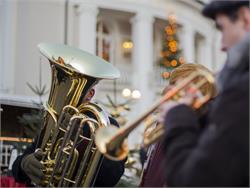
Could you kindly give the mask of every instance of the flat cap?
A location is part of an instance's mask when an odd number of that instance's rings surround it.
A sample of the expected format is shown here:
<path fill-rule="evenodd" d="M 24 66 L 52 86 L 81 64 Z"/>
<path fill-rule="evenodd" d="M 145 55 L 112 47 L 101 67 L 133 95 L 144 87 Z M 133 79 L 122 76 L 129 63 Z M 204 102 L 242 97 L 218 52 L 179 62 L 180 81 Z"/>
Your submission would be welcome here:
<path fill-rule="evenodd" d="M 212 0 L 211 2 L 206 5 L 205 6 L 202 11 L 202 14 L 206 17 L 210 18 L 215 19 L 215 16 L 219 13 L 225 13 L 230 12 L 237 9 L 242 6 L 248 6 L 249 8 L 249 0 L 216 0 Z"/>

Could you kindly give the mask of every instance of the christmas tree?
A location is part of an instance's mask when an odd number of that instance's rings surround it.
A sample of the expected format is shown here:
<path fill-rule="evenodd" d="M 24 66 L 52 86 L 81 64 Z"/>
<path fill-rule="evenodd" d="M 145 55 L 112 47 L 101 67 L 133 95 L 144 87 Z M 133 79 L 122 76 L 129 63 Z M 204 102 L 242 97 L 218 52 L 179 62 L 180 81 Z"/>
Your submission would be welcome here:
<path fill-rule="evenodd" d="M 39 101 L 38 103 L 34 101 L 33 102 L 36 107 L 35 109 L 30 109 L 32 110 L 28 113 L 21 114 L 23 115 L 17 118 L 22 125 L 24 125 L 24 130 L 23 137 L 28 138 L 33 138 L 37 135 L 40 130 L 42 126 L 43 116 L 44 109 L 42 99 L 42 97 L 48 93 L 49 92 L 46 87 L 46 85 L 43 85 L 42 82 L 42 73 L 41 64 L 41 60 L 40 58 L 39 71 L 39 85 L 32 86 L 30 83 L 27 83 L 27 85 L 35 95 L 39 97 Z"/>
<path fill-rule="evenodd" d="M 176 22 L 176 18 L 174 14 L 172 14 L 168 16 L 167 25 L 164 29 L 163 34 L 163 46 L 161 52 L 161 57 L 159 61 L 159 65 L 165 68 L 164 72 L 162 72 L 162 76 L 164 79 L 168 79 L 172 70 L 185 62 L 184 58 L 181 55 L 182 52 L 180 48 L 177 33 L 178 26 Z"/>

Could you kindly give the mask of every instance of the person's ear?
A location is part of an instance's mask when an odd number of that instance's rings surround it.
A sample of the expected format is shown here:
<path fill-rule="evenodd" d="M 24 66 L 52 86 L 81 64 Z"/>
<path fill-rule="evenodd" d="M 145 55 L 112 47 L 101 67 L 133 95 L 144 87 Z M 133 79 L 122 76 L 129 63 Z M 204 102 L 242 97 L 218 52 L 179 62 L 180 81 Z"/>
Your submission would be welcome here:
<path fill-rule="evenodd" d="M 243 7 L 239 10 L 239 14 L 244 24 L 244 29 L 248 32 L 250 32 L 250 8 L 244 7 Z"/>
<path fill-rule="evenodd" d="M 88 99 L 91 100 L 95 94 L 95 89 L 92 88 L 89 92 Z"/>

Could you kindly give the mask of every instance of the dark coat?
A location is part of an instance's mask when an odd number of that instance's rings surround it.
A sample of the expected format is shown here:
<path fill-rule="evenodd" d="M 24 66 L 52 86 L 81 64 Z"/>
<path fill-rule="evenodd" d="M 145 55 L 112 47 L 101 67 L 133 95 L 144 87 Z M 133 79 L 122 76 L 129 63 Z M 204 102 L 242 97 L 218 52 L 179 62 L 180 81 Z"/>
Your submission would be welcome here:
<path fill-rule="evenodd" d="M 164 172 L 164 160 L 163 145 L 163 141 L 161 140 L 151 147 L 153 147 L 152 151 L 148 157 L 148 158 L 144 164 L 145 165 L 142 174 L 142 179 L 141 177 L 140 187 L 163 187 L 165 183 Z"/>
<path fill-rule="evenodd" d="M 124 167 L 125 161 L 112 161 L 104 157 L 95 183 L 94 186 L 97 187 L 108 187 L 115 186 L 118 182 L 121 176 L 123 175 L 124 171 Z M 12 173 L 16 181 L 19 182 L 25 183 L 28 185 L 26 186 L 31 186 L 31 182 L 29 177 L 25 174 L 21 167 L 21 162 L 22 160 L 25 156 L 34 152 L 36 147 L 36 142 L 37 141 L 33 142 L 31 146 L 26 149 L 23 155 L 17 157 L 17 158 L 13 164 L 12 169 Z M 110 121 L 111 124 L 116 126 L 119 127 L 118 123 L 113 118 L 109 117 Z"/>
<path fill-rule="evenodd" d="M 241 51 L 235 51 L 242 54 L 237 59 L 238 62 L 231 63 L 230 55 L 226 65 L 221 73 L 219 82 L 220 86 L 220 91 L 209 111 L 207 128 L 202 132 L 199 131 L 199 124 L 198 117 L 191 108 L 185 105 L 180 105 L 170 110 L 165 118 L 166 130 L 165 144 L 166 176 L 166 181 L 168 186 L 223 186 L 227 187 L 232 186 L 249 186 L 249 43 Z"/>
<path fill-rule="evenodd" d="M 163 147 L 164 149 L 164 139 L 160 139 L 157 143 L 152 146 L 150 153 L 145 163 L 144 162 L 145 165 L 142 174 L 141 182 L 140 183 L 140 187 L 162 187 L 166 186 L 165 171 L 165 164 L 164 166 L 165 162 L 166 164 Z M 199 123 L 200 125 L 199 130 L 200 132 L 204 130 L 207 120 L 207 113 L 211 106 L 213 101 L 211 99 L 209 102 L 202 106 L 202 108 L 198 109 L 196 112 L 199 118 Z"/>

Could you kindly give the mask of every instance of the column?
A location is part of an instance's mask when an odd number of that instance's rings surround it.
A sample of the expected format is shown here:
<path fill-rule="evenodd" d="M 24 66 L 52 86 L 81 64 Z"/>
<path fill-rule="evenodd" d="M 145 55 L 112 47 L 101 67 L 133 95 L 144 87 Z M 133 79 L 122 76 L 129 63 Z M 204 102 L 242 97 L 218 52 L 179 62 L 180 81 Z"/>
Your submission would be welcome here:
<path fill-rule="evenodd" d="M 5 93 L 12 94 L 14 93 L 15 83 L 15 64 L 16 58 L 15 60 L 16 54 L 15 55 L 16 49 L 16 33 L 17 5 L 17 1 L 13 1 L 5 0 L 0 3 L 1 8 L 1 12 L 0 33 L 1 41 L 0 39 L 1 44 L 0 65 L 0 93 Z"/>
<path fill-rule="evenodd" d="M 196 63 L 194 62 L 195 60 L 195 38 L 194 36 L 195 32 L 191 25 L 184 25 L 182 36 L 183 42 L 183 48 L 184 58 L 185 58 L 187 63 Z"/>
<path fill-rule="evenodd" d="M 207 36 L 206 37 L 204 43 L 204 58 L 203 56 L 204 60 L 203 65 L 205 66 L 212 71 L 214 71 L 215 67 L 214 63 L 216 63 L 213 60 L 213 48 L 212 41 L 211 37 Z"/>
<path fill-rule="evenodd" d="M 133 50 L 132 55 L 133 77 L 133 88 L 138 89 L 141 93 L 141 98 L 136 104 L 133 108 L 134 114 L 132 114 L 133 118 L 138 117 L 143 112 L 152 104 L 153 100 L 153 91 L 150 87 L 150 80 L 154 79 L 153 74 L 153 24 L 154 20 L 153 16 L 149 12 L 145 10 L 145 12 L 138 12 L 135 17 L 133 17 L 131 21 L 132 25 L 132 32 Z M 131 145 L 136 144 L 133 142 L 139 142 L 140 144 L 140 139 L 138 139 L 143 131 L 143 126 L 140 130 L 139 128 L 138 131 L 131 134 L 129 141 L 131 141 Z"/>
<path fill-rule="evenodd" d="M 80 4 L 77 10 L 77 12 L 79 15 L 79 48 L 88 52 L 92 54 L 95 54 L 96 52 L 96 28 L 97 22 L 98 8 L 96 5 L 92 4 L 87 4 L 81 3 L 83 4 Z"/>
<path fill-rule="evenodd" d="M 222 36 L 220 32 L 215 30 L 214 28 L 213 35 L 213 59 L 214 67 L 213 67 L 215 72 L 217 72 L 221 70 L 222 69 L 227 58 L 227 54 L 226 52 L 222 52 L 221 49 L 221 44 Z"/>
<path fill-rule="evenodd" d="M 153 63 L 153 20 L 154 22 L 153 16 L 145 12 L 140 12 L 131 20 L 132 24 L 132 40 L 134 45 L 133 47 L 132 60 L 133 72 L 134 70 L 133 79 L 133 87 L 137 89 L 139 89 L 142 94 L 141 102 L 143 107 L 144 108 L 149 105 L 151 104 L 152 99 L 150 99 L 151 88 L 149 88 L 149 84 L 151 79 L 152 79 Z"/>

